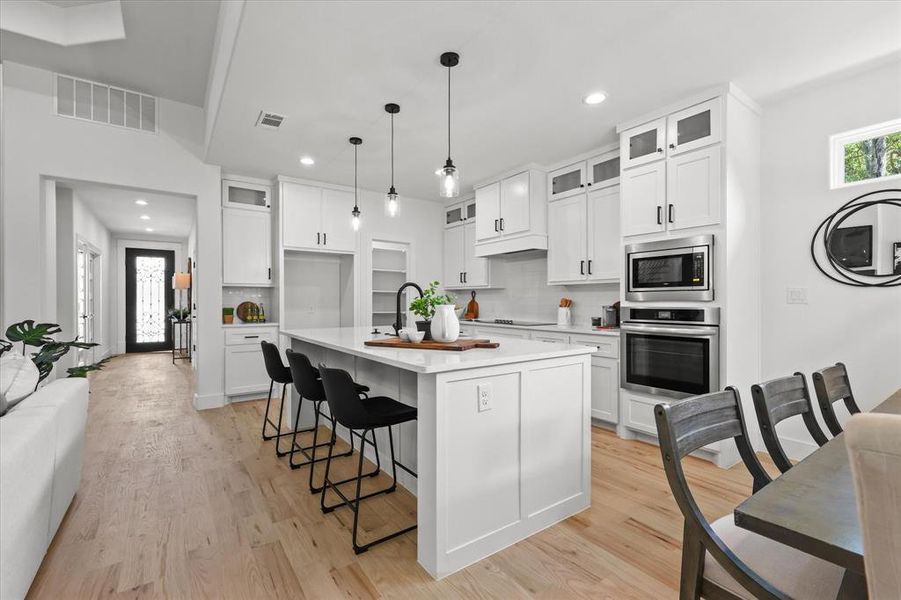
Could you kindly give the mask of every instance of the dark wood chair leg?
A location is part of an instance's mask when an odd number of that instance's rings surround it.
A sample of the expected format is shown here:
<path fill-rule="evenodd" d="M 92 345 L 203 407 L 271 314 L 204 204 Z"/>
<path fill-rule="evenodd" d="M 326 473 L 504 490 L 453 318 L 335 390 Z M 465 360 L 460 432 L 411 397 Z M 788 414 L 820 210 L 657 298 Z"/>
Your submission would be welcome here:
<path fill-rule="evenodd" d="M 694 528 L 686 521 L 684 526 L 681 573 L 680 590 L 680 600 L 697 600 L 700 596 L 703 579 L 703 570 L 706 551 Z"/>

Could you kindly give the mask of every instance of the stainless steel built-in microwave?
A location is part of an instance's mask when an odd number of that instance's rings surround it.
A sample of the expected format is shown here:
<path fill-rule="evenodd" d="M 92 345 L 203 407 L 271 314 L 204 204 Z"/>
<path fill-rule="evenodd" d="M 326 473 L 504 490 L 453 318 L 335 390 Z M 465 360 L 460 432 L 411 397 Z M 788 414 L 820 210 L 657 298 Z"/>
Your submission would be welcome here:
<path fill-rule="evenodd" d="M 627 245 L 625 249 L 625 265 L 626 281 L 625 300 L 637 302 L 652 301 L 714 301 L 713 268 L 714 235 L 701 235 L 694 237 Z"/>

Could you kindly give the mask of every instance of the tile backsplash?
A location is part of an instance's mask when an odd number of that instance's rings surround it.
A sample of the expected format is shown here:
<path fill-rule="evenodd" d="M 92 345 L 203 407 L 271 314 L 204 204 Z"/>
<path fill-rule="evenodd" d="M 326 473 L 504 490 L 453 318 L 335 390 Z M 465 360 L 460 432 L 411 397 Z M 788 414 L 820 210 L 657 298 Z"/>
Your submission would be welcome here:
<path fill-rule="evenodd" d="M 602 284 L 586 284 L 566 286 L 548 286 L 547 281 L 547 258 L 544 252 L 530 252 L 491 258 L 492 281 L 498 281 L 503 287 L 496 289 L 476 290 L 480 311 L 480 318 L 512 318 L 521 320 L 555 322 L 560 299 L 564 296 L 573 300 L 572 313 L 574 325 L 588 325 L 592 316 L 600 316 L 602 306 L 612 304 L 619 299 L 620 289 L 618 283 Z M 466 290 L 455 291 L 456 305 L 465 305 L 470 299 L 470 292 Z"/>
<path fill-rule="evenodd" d="M 274 305 L 272 300 L 273 296 L 273 288 L 251 287 L 223 287 L 222 292 L 222 306 L 236 308 L 241 303 L 245 301 L 255 302 L 257 304 L 262 304 L 266 315 L 266 320 L 270 322 L 275 321 Z M 235 321 L 239 321 L 236 316 Z"/>

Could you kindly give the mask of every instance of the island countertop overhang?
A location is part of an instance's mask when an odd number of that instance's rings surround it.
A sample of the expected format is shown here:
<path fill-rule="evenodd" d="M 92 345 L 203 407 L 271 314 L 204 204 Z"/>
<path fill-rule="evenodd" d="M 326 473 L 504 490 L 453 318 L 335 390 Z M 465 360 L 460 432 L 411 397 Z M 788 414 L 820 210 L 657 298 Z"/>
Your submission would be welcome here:
<path fill-rule="evenodd" d="M 338 328 L 292 329 L 280 330 L 280 334 L 292 339 L 312 344 L 417 373 L 439 373 L 539 360 L 591 354 L 594 350 L 589 346 L 528 340 L 502 340 L 497 349 L 476 349 L 464 351 L 423 350 L 412 348 L 393 349 L 365 346 L 364 341 L 388 337 L 383 334 L 372 334 L 370 327 L 342 327 Z"/>

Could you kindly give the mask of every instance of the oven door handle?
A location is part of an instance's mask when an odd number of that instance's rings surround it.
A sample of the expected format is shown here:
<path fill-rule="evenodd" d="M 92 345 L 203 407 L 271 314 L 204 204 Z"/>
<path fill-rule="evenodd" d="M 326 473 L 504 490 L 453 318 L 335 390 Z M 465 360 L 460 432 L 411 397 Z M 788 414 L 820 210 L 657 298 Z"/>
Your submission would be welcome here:
<path fill-rule="evenodd" d="M 680 327 L 662 326 L 650 324 L 622 324 L 621 331 L 629 333 L 638 333 L 685 337 L 709 337 L 719 335 L 719 328 L 710 326 L 688 327 Z"/>

